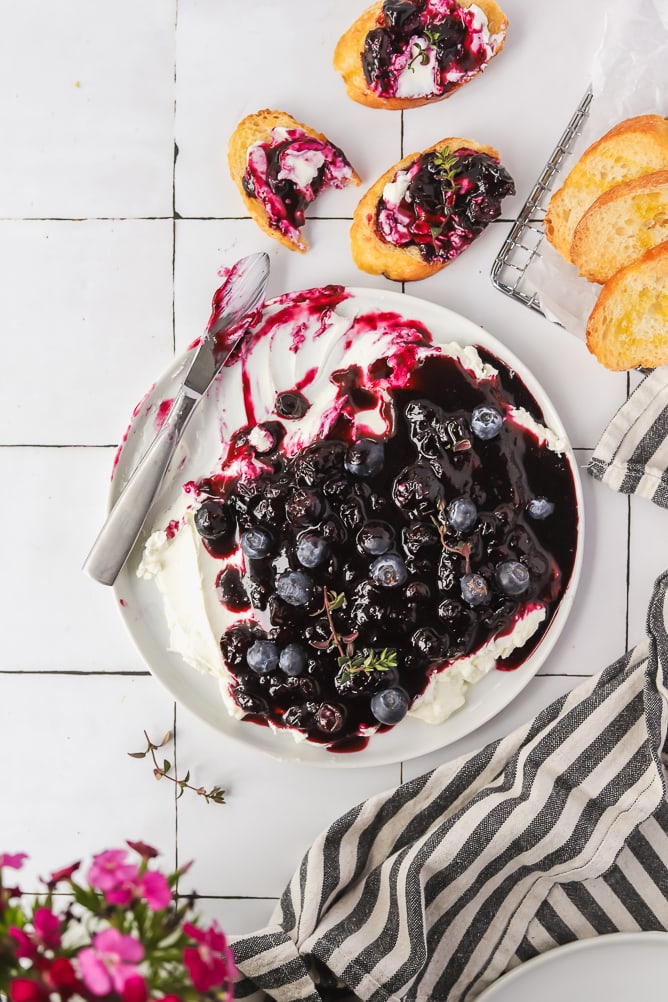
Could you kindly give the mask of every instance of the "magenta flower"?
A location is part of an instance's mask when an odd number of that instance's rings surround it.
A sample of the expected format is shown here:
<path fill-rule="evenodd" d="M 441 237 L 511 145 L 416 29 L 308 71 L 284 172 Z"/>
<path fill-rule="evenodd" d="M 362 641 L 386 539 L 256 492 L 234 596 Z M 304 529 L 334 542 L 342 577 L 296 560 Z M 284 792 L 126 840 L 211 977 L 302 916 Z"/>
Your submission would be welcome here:
<path fill-rule="evenodd" d="M 19 853 L 13 854 L 5 853 L 0 855 L 0 867 L 6 867 L 16 869 L 21 869 L 23 865 L 24 860 L 28 858 L 28 854 L 24 853 Z"/>
<path fill-rule="evenodd" d="M 47 990 L 32 979 L 24 978 L 16 978 L 9 982 L 9 990 L 8 995 L 11 1002 L 48 1002 L 48 994 Z"/>
<path fill-rule="evenodd" d="M 231 952 L 224 934 L 215 921 L 210 928 L 202 930 L 189 923 L 184 924 L 183 931 L 200 945 L 196 947 L 186 947 L 183 952 L 184 965 L 188 968 L 192 983 L 197 991 L 205 992 L 213 988 L 221 986 L 230 981 L 235 970 Z"/>
<path fill-rule="evenodd" d="M 136 965 L 143 959 L 144 951 L 141 943 L 132 936 L 124 935 L 114 928 L 108 928 L 92 937 L 92 947 L 81 949 L 78 955 L 79 971 L 84 984 L 94 995 L 101 996 L 107 995 L 113 990 L 122 995 L 125 986 L 129 979 L 137 978 L 141 979 L 141 975 Z"/>
<path fill-rule="evenodd" d="M 144 898 L 151 909 L 155 911 L 166 908 L 172 902 L 172 896 L 170 888 L 166 878 L 162 873 L 155 871 L 146 871 L 139 879 L 137 886 L 140 896 Z"/>
<path fill-rule="evenodd" d="M 157 850 L 143 841 L 135 841 L 127 840 L 127 845 L 132 849 L 137 852 L 140 856 L 146 860 L 157 857 L 159 854 Z"/>
<path fill-rule="evenodd" d="M 137 867 L 133 864 L 126 864 L 127 850 L 108 850 L 93 857 L 93 861 L 88 872 L 88 879 L 91 886 L 103 892 L 109 901 L 118 904 L 127 904 L 132 896 L 138 873 Z M 128 884 L 131 890 L 128 897 Z M 114 897 L 110 897 L 110 892 Z"/>
<path fill-rule="evenodd" d="M 17 957 L 21 959 L 34 958 L 37 954 L 36 946 L 32 939 L 21 929 L 14 926 L 10 926 L 7 931 L 17 945 L 15 951 Z"/>
<path fill-rule="evenodd" d="M 60 869 L 53 872 L 46 883 L 48 887 L 52 888 L 58 883 L 62 881 L 70 880 L 73 875 L 80 866 L 81 864 L 79 860 L 69 866 Z"/>
<path fill-rule="evenodd" d="M 41 944 L 48 949 L 57 949 L 61 946 L 60 920 L 51 910 L 45 907 L 38 907 L 35 912 L 33 922 L 36 934 L 36 937 Z"/>

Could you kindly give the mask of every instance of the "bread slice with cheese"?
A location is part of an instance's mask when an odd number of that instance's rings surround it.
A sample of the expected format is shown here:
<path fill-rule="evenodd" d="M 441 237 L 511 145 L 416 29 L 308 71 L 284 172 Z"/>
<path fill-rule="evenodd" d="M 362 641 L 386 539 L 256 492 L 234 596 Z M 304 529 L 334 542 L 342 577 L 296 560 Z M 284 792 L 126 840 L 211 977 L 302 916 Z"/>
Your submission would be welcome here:
<path fill-rule="evenodd" d="M 546 237 L 566 260 L 571 260 L 571 245 L 576 227 L 590 206 L 603 194 L 617 185 L 647 174 L 668 169 L 668 120 L 658 115 L 644 115 L 622 121 L 588 148 L 573 167 L 562 185 L 551 198 L 545 218 Z"/>
<path fill-rule="evenodd" d="M 664 169 L 615 186 L 598 198 L 585 213 L 575 229 L 570 250 L 570 257 L 582 276 L 593 282 L 604 284 L 619 269 L 631 263 L 653 247 L 668 240 L 668 171 Z"/>
<path fill-rule="evenodd" d="M 250 216 L 266 234 L 292 250 L 306 251 L 309 246 L 298 231 L 301 224 L 286 225 L 289 212 L 281 201 L 280 184 L 273 180 L 274 191 L 269 192 L 273 203 L 278 209 L 278 215 L 271 213 L 260 198 L 249 193 L 244 184 L 249 162 L 249 151 L 258 144 L 276 144 L 277 129 L 281 134 L 289 130 L 297 130 L 335 150 L 337 162 L 345 167 L 341 177 L 336 177 L 333 170 L 328 171 L 325 163 L 325 178 L 318 187 L 318 191 L 328 187 L 341 188 L 351 184 L 360 185 L 360 177 L 348 162 L 340 148 L 335 146 L 325 135 L 298 121 L 285 111 L 263 109 L 244 118 L 237 126 L 231 136 L 228 145 L 228 162 L 231 175 L 238 188 L 245 206 Z M 286 171 L 281 172 L 289 175 L 289 163 L 285 163 Z M 292 164 L 299 153 L 294 153 Z M 307 203 L 314 199 L 309 197 Z"/>
<path fill-rule="evenodd" d="M 456 137 L 448 137 L 429 147 L 421 153 L 410 154 L 384 172 L 371 186 L 359 202 L 354 213 L 350 234 L 352 255 L 356 264 L 361 270 L 371 274 L 382 274 L 394 281 L 415 281 L 431 276 L 452 262 L 448 260 L 426 261 L 416 245 L 398 246 L 385 239 L 378 230 L 378 208 L 386 187 L 394 182 L 399 172 L 408 171 L 418 158 L 435 151 L 446 151 L 468 150 L 485 154 L 498 161 L 500 156 L 494 148 L 478 144 L 472 140 Z"/>
<path fill-rule="evenodd" d="M 588 348 L 605 367 L 614 370 L 626 370 L 638 367 L 652 368 L 668 364 L 668 241 L 644 253 L 642 257 L 616 272 L 604 286 L 588 322 L 586 334 Z"/>
<path fill-rule="evenodd" d="M 500 53 L 505 43 L 508 22 L 505 14 L 494 0 L 458 0 L 458 5 L 465 10 L 475 5 L 476 16 L 486 19 L 486 29 L 493 42 L 493 49 L 488 58 L 481 66 L 457 79 L 455 70 L 449 75 L 450 83 L 445 93 L 410 97 L 379 95 L 368 83 L 364 72 L 363 57 L 367 35 L 372 31 L 386 26 L 382 0 L 379 0 L 364 11 L 339 39 L 335 49 L 333 62 L 335 70 L 342 76 L 348 96 L 355 101 L 368 107 L 399 110 L 429 104 L 448 97 L 485 68 L 491 59 Z M 410 55 L 416 79 L 421 68 L 428 64 L 423 61 L 430 52 L 428 37 L 423 37 L 423 42 L 412 49 Z M 408 7 L 413 0 L 406 0 L 404 6 Z M 417 7 L 421 5 L 415 0 Z"/>

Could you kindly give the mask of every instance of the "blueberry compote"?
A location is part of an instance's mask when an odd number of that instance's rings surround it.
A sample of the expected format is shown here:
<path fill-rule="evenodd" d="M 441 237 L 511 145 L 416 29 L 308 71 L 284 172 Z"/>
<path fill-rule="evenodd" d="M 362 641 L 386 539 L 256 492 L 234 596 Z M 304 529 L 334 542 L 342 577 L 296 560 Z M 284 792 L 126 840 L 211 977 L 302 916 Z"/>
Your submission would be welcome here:
<path fill-rule="evenodd" d="M 250 721 L 303 731 L 309 740 L 342 752 L 363 748 L 371 732 L 395 726 L 434 674 L 493 638 L 510 633 L 519 619 L 533 609 L 546 609 L 546 617 L 537 633 L 500 668 L 514 667 L 526 658 L 549 623 L 573 570 L 578 519 L 569 461 L 546 447 L 513 419 L 513 407 L 523 407 L 540 423 L 541 409 L 519 378 L 490 353 L 478 352 L 499 371 L 497 378 L 480 380 L 451 356 L 427 356 L 391 395 L 395 417 L 392 438 L 354 437 L 351 431 L 360 400 L 355 371 L 334 374 L 348 402 L 330 433 L 287 458 L 276 435 L 276 449 L 263 455 L 260 473 L 251 477 L 200 484 L 204 505 L 223 504 L 227 515 L 220 522 L 227 540 L 233 521 L 239 549 L 218 576 L 218 595 L 237 616 L 221 638 L 221 649 L 232 678 L 231 695 Z M 201 519 L 208 531 L 213 520 L 210 514 Z"/>
<path fill-rule="evenodd" d="M 376 227 L 380 236 L 389 243 L 401 247 L 416 246 L 426 262 L 447 262 L 458 256 L 483 230 L 489 223 L 500 215 L 502 198 L 515 193 L 513 179 L 499 161 L 488 154 L 464 148 L 451 151 L 447 148 L 423 154 L 406 170 L 398 172 L 391 185 L 387 186 L 378 204 L 376 216 Z"/>
<path fill-rule="evenodd" d="M 298 231 L 305 223 L 305 209 L 325 187 L 341 188 L 351 181 L 353 174 L 352 168 L 342 151 L 331 143 L 310 135 L 300 128 L 274 128 L 269 143 L 256 142 L 249 148 L 246 169 L 242 179 L 242 186 L 249 197 L 259 199 L 267 214 L 269 225 L 280 232 L 299 247 L 305 249 Z"/>
<path fill-rule="evenodd" d="M 501 39 L 489 34 L 486 21 L 479 9 L 462 7 L 454 0 L 385 0 L 376 25 L 366 36 L 362 56 L 362 66 L 367 85 L 382 98 L 407 97 L 440 98 L 483 68 L 499 47 Z M 417 84 L 419 73 L 422 80 Z"/>

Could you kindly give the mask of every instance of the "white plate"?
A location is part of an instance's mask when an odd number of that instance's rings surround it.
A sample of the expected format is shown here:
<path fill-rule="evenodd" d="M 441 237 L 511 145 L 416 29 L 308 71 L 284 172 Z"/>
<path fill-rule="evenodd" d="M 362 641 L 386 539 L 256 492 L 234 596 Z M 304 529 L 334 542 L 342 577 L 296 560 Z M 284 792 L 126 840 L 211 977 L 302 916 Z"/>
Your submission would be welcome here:
<path fill-rule="evenodd" d="M 223 708 L 216 678 L 201 674 L 168 649 L 168 633 L 159 592 L 153 583 L 136 577 L 136 570 L 145 536 L 141 537 L 114 588 L 125 623 L 139 651 L 155 677 L 163 683 L 176 700 L 218 730 L 275 757 L 321 766 L 346 767 L 386 764 L 417 757 L 450 744 L 478 728 L 511 702 L 541 667 L 556 642 L 571 607 L 580 572 L 583 543 L 583 514 L 582 491 L 576 462 L 569 445 L 567 453 L 572 472 L 579 514 L 578 541 L 572 577 L 551 624 L 531 656 L 513 672 L 491 672 L 469 690 L 466 705 L 442 725 L 429 725 L 407 717 L 390 732 L 373 736 L 366 750 L 349 754 L 334 754 L 314 744 L 294 741 L 289 733 L 274 734 L 267 728 L 231 719 Z M 436 343 L 456 342 L 488 349 L 518 374 L 542 408 L 546 424 L 567 441 L 566 433 L 550 400 L 534 376 L 500 342 L 467 319 L 447 309 L 398 292 L 366 289 L 350 289 L 351 296 L 336 308 L 350 318 L 357 313 L 384 309 L 425 324 Z M 225 368 L 197 411 L 172 464 L 175 473 L 169 471 L 154 510 L 165 509 L 182 491 L 182 484 L 210 472 L 212 435 L 219 446 L 221 399 L 239 398 L 238 367 Z M 138 406 L 120 452 L 111 487 L 110 504 L 114 502 L 131 471 L 155 433 L 160 405 L 176 393 L 188 353 L 175 361 Z"/>
<path fill-rule="evenodd" d="M 580 941 L 557 948 L 530 960 L 504 975 L 477 998 L 479 1002 L 557 1002 L 599 999 L 605 1002 L 632 1002 L 663 997 L 668 981 L 668 932 L 642 932 L 612 934 Z"/>

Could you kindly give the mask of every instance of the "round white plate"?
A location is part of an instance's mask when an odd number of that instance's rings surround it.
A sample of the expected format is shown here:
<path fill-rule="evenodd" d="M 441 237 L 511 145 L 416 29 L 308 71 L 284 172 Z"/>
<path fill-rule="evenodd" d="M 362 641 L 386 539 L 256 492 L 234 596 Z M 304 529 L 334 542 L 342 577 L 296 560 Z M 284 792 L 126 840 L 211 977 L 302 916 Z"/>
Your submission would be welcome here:
<path fill-rule="evenodd" d="M 199 673 L 168 649 L 169 637 L 160 595 L 154 584 L 135 576 L 145 536 L 140 537 L 114 588 L 125 623 L 137 647 L 154 676 L 162 682 L 175 699 L 217 730 L 281 759 L 339 768 L 393 763 L 426 754 L 454 742 L 482 725 L 511 702 L 541 667 L 556 642 L 571 607 L 580 572 L 583 543 L 583 514 L 582 491 L 576 462 L 569 445 L 567 453 L 572 472 L 579 514 L 578 542 L 572 578 L 549 628 L 530 657 L 513 672 L 493 671 L 469 690 L 466 705 L 443 724 L 434 726 L 407 717 L 391 731 L 373 736 L 364 751 L 339 755 L 307 742 L 296 743 L 289 733 L 274 734 L 268 728 L 235 720 L 225 713 L 216 678 Z M 350 297 L 337 306 L 337 312 L 348 316 L 376 310 L 392 311 L 426 325 L 436 343 L 456 342 L 488 349 L 518 374 L 542 408 L 546 424 L 567 441 L 565 430 L 550 400 L 534 376 L 495 338 L 465 318 L 442 307 L 393 291 L 349 288 Z M 238 366 L 223 370 L 201 403 L 178 450 L 153 510 L 163 510 L 182 493 L 182 485 L 210 472 L 212 440 L 220 448 L 221 402 L 238 390 Z M 136 409 L 118 457 L 111 486 L 110 505 L 114 502 L 157 429 L 157 417 L 177 391 L 189 353 L 176 360 Z"/>
<path fill-rule="evenodd" d="M 605 1002 L 630 1002 L 663 997 L 668 981 L 668 933 L 657 932 L 611 934 L 580 941 L 557 948 L 530 960 L 504 975 L 477 998 L 479 1002 L 557 1002 L 599 999 Z"/>

